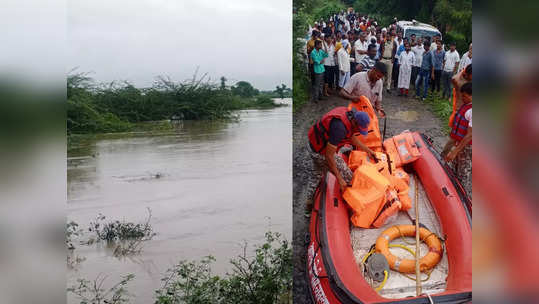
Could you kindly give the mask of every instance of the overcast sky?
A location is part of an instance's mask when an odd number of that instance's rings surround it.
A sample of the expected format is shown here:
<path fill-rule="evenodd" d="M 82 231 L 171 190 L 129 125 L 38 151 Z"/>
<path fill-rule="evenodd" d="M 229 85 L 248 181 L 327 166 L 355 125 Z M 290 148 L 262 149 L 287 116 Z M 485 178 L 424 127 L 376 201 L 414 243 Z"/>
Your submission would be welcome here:
<path fill-rule="evenodd" d="M 68 69 L 77 67 L 79 72 L 92 72 L 91 76 L 98 81 L 128 80 L 139 86 L 150 86 L 157 75 L 167 75 L 176 81 L 190 79 L 199 65 L 199 76 L 207 72 L 211 79 L 217 81 L 222 75 L 230 80 L 228 84 L 244 79 L 260 89 L 274 89 L 276 85 L 283 83 L 291 88 L 292 70 L 291 65 L 292 39 L 292 0 L 286 0 L 69 0 L 67 15 Z"/>

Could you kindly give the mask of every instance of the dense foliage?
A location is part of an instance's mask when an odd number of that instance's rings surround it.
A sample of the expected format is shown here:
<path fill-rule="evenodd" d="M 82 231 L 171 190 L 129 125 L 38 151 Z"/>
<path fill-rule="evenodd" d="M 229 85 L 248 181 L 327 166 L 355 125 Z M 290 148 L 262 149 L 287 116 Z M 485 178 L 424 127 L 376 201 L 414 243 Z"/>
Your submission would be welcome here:
<path fill-rule="evenodd" d="M 166 275 L 163 279 L 163 286 L 156 293 L 156 304 L 175 304 L 179 303 L 192 304 L 212 303 L 221 304 L 243 304 L 260 303 L 265 304 L 290 303 L 291 299 L 292 277 L 292 252 L 288 242 L 277 233 L 267 232 L 265 243 L 256 247 L 254 257 L 248 257 L 244 247 L 244 253 L 231 261 L 233 267 L 232 272 L 223 277 L 213 275 L 211 271 L 211 263 L 216 260 L 212 257 L 207 257 L 198 262 L 182 261 L 167 271 Z"/>
<path fill-rule="evenodd" d="M 165 77 L 158 77 L 151 88 L 137 88 L 127 82 L 105 84 L 96 84 L 86 73 L 70 74 L 67 79 L 67 129 L 69 134 L 78 133 L 97 133 L 120 132 L 132 130 L 135 124 L 141 122 L 167 120 L 173 118 L 191 120 L 207 120 L 230 119 L 235 117 L 234 110 L 249 108 L 268 108 L 277 106 L 271 99 L 260 95 L 258 90 L 246 81 L 240 81 L 230 88 L 226 88 L 226 78 L 222 77 L 220 86 L 204 81 L 204 77 L 186 82 L 175 82 Z"/>
<path fill-rule="evenodd" d="M 346 6 L 341 2 L 336 0 L 327 0 L 329 1 L 315 0 L 311 1 L 305 0 L 294 0 L 293 27 L 293 107 L 294 111 L 298 109 L 309 100 L 309 91 L 311 86 L 307 67 L 308 61 L 304 54 L 305 52 L 306 37 L 309 25 L 322 18 L 326 18 L 330 15 L 345 9 Z"/>

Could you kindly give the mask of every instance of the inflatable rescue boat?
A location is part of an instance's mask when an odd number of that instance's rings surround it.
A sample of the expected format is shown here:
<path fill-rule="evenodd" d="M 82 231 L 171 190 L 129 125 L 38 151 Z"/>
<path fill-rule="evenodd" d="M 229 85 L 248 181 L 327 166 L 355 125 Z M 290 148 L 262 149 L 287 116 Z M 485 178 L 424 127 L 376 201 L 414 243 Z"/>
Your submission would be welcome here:
<path fill-rule="evenodd" d="M 341 193 L 339 184 L 333 174 L 327 173 L 320 183 L 315 194 L 315 202 L 310 223 L 310 238 L 307 250 L 307 274 L 313 302 L 318 304 L 401 303 L 464 303 L 472 301 L 472 236 L 471 232 L 472 204 L 460 184 L 432 146 L 432 142 L 425 136 L 417 132 L 410 133 L 421 156 L 402 168 L 410 177 L 411 184 L 409 197 L 414 198 L 419 202 L 419 217 L 422 245 L 419 255 L 421 259 L 422 295 L 416 296 L 416 280 L 409 274 L 414 272 L 415 256 L 415 227 L 410 213 L 402 210 L 382 224 L 361 228 L 362 219 L 356 217 L 352 209 Z M 383 254 L 386 266 L 374 271 L 374 253 Z M 374 277 L 382 275 L 379 281 Z M 343 156 L 348 162 L 348 154 Z"/>

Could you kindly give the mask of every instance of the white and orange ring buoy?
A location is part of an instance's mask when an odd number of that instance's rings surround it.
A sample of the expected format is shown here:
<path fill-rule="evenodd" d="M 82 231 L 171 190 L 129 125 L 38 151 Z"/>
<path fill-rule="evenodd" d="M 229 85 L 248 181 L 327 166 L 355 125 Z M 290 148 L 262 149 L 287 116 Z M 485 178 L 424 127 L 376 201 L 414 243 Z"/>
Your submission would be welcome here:
<path fill-rule="evenodd" d="M 415 225 L 398 225 L 386 229 L 378 238 L 376 242 L 376 252 L 383 254 L 386 258 L 391 269 L 403 273 L 415 273 L 415 259 L 402 259 L 395 256 L 389 251 L 389 243 L 396 238 L 402 236 L 415 237 Z M 420 271 L 425 271 L 434 267 L 441 259 L 443 252 L 442 244 L 438 237 L 427 229 L 423 228 L 420 228 L 420 240 L 424 241 L 429 248 L 429 252 L 419 260 L 420 267 Z"/>

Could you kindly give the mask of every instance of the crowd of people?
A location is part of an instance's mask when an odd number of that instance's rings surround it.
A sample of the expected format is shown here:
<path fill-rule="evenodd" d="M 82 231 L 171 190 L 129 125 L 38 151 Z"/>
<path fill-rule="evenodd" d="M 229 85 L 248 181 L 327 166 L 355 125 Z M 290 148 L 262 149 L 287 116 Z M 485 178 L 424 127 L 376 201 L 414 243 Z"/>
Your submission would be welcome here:
<path fill-rule="evenodd" d="M 339 95 L 353 102 L 365 97 L 370 101 L 378 117 L 385 117 L 385 112 L 382 107 L 382 94 L 384 87 L 389 95 L 396 91 L 399 96 L 408 97 L 411 82 L 414 86 L 416 98 L 425 100 L 430 87 L 431 93 L 438 92 L 443 98 L 453 100 L 453 112 L 448 122 L 451 129 L 450 137 L 442 153 L 445 160 L 453 165 L 456 174 L 470 197 L 472 193 L 471 187 L 472 89 L 472 44 L 464 55 L 460 57 L 454 42 L 449 42 L 447 51 L 440 35 L 417 37 L 413 35 L 404 38 L 402 31 L 397 31 L 397 18 L 386 27 L 382 27 L 374 18 L 351 11 L 342 11 L 316 23 L 309 30 L 310 38 L 306 46 L 312 83 L 311 101 L 315 103 L 325 99 L 332 94 Z M 338 107 L 327 113 L 311 128 L 309 135 L 309 152 L 321 170 L 318 175 L 327 169 L 337 177 L 343 191 L 349 185 L 351 176 L 347 167 L 337 156 L 337 152 L 343 143 L 351 141 L 357 147 L 372 156 L 374 152 L 360 142 L 370 121 L 364 112 L 356 113 L 345 107 Z"/>
<path fill-rule="evenodd" d="M 441 92 L 442 97 L 450 99 L 452 95 L 453 77 L 472 62 L 472 44 L 468 51 L 461 57 L 456 49 L 455 42 L 450 42 L 448 50 L 439 35 L 416 37 L 415 33 L 408 37 L 403 37 L 402 31 L 397 31 L 397 18 L 386 27 L 382 27 L 374 18 L 351 11 L 343 11 L 315 23 L 309 30 L 309 39 L 306 46 L 312 83 L 311 101 L 318 102 L 334 93 L 338 93 L 356 73 L 370 70 L 378 60 L 386 65 L 387 74 L 384 79 L 387 94 L 391 94 L 395 88 L 399 96 L 409 96 L 410 85 L 414 85 L 416 97 L 423 99 L 427 98 L 429 87 L 432 92 Z"/>

